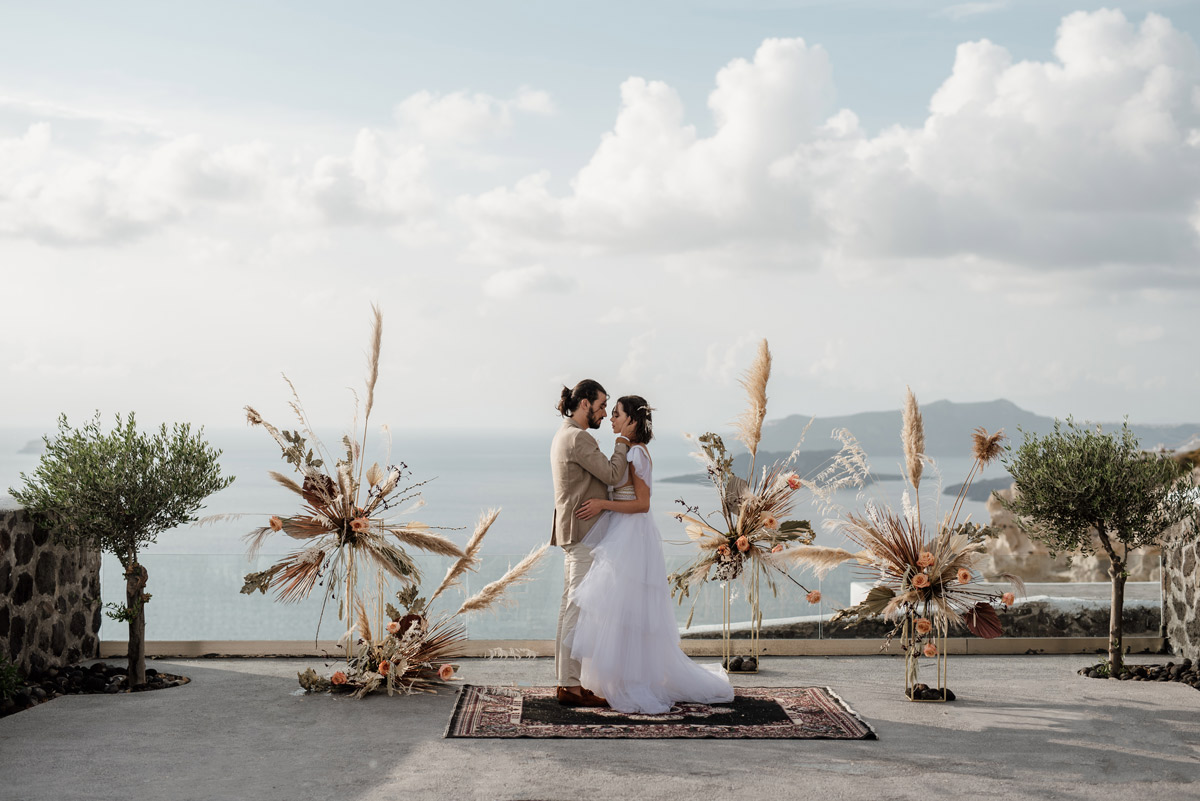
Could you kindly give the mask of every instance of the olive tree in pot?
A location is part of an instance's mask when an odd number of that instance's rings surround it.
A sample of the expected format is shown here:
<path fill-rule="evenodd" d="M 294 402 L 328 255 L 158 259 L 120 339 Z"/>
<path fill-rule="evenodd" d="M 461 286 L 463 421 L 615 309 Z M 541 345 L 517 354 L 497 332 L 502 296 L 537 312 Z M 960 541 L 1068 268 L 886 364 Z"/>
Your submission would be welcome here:
<path fill-rule="evenodd" d="M 1042 541 L 1053 555 L 1062 552 L 1083 554 L 1103 553 L 1110 561 L 1111 600 L 1108 666 L 1110 678 L 1119 677 L 1123 670 L 1123 607 L 1128 553 L 1137 548 L 1160 544 L 1165 531 L 1187 519 L 1192 524 L 1184 530 L 1195 538 L 1200 492 L 1192 483 L 1189 469 L 1174 459 L 1141 450 L 1126 422 L 1117 434 L 1094 430 L 1067 419 L 1065 429 L 1057 419 L 1052 433 L 1042 436 L 1027 433 L 1021 446 L 1009 449 L 1004 463 L 1014 480 L 1014 498 L 1000 501 L 1030 537 Z"/>
<path fill-rule="evenodd" d="M 57 437 L 44 437 L 46 448 L 32 476 L 20 473 L 24 486 L 8 492 L 60 541 L 75 545 L 84 545 L 114 554 L 123 566 L 126 580 L 126 602 L 109 615 L 128 624 L 128 683 L 131 688 L 145 684 L 145 605 L 151 596 L 145 592 L 149 574 L 139 562 L 139 552 L 155 541 L 159 533 L 194 521 L 204 499 L 231 484 L 235 477 L 222 477 L 218 460 L 221 452 L 204 441 L 202 428 L 194 434 L 188 424 L 163 425 L 154 433 L 139 433 L 133 413 L 117 418 L 112 431 L 102 431 L 99 413 L 78 430 L 69 426 L 65 415 L 59 417 Z"/>

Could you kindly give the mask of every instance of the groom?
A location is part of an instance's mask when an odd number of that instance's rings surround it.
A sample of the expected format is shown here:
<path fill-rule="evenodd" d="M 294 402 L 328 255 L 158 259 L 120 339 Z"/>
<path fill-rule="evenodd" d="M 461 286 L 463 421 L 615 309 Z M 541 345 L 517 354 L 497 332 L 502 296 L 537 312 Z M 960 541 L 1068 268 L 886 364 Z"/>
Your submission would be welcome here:
<path fill-rule="evenodd" d="M 608 487 L 618 483 L 626 467 L 630 431 L 619 431 L 613 455 L 607 458 L 587 430 L 598 428 L 607 415 L 607 396 L 602 386 L 594 380 L 584 379 L 572 389 L 563 388 L 558 408 L 564 420 L 551 445 L 551 464 L 555 496 L 555 506 L 551 544 L 562 546 L 564 553 L 564 588 L 558 623 L 555 652 L 557 679 L 557 699 L 561 705 L 597 707 L 606 705 L 605 700 L 580 685 L 580 662 L 571 658 L 571 645 L 579 611 L 569 596 L 582 580 L 592 562 L 591 549 L 581 541 L 599 517 L 581 520 L 574 513 L 588 499 L 607 499 Z"/>

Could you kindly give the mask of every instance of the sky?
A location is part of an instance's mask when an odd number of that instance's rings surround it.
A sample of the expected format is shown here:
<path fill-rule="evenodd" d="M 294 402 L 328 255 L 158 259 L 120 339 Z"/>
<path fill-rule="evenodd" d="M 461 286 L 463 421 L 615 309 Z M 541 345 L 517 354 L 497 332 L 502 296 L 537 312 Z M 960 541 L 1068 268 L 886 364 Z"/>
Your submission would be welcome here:
<path fill-rule="evenodd" d="M 1200 3 L 966 2 L 560 2 L 0 3 L 0 426 L 52 429 L 55 418 L 134 411 L 144 420 L 239 427 L 247 403 L 280 424 L 289 424 L 287 374 L 318 426 L 349 426 L 365 373 L 372 303 L 384 311 L 383 350 L 374 419 L 402 431 L 550 431 L 560 386 L 588 377 L 651 401 L 659 430 L 717 429 L 741 411 L 740 375 L 765 337 L 774 356 L 768 417 L 897 409 L 909 385 L 921 401 L 1008 399 L 1043 415 L 1152 423 L 1200 421 L 1195 312 L 1200 293 Z"/>

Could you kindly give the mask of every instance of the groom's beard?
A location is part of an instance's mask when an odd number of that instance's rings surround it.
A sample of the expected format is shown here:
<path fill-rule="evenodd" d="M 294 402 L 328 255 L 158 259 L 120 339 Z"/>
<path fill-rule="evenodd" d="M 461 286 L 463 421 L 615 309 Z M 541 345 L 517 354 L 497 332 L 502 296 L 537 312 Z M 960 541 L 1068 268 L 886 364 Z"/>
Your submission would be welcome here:
<path fill-rule="evenodd" d="M 589 418 L 589 429 L 599 429 L 604 418 L 593 414 Z"/>

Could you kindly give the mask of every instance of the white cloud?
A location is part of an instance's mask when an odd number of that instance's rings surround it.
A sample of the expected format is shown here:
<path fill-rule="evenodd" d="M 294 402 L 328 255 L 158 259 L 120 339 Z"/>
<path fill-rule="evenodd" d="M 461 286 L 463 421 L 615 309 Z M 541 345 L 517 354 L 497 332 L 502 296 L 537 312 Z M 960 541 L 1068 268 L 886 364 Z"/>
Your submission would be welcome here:
<path fill-rule="evenodd" d="M 547 172 L 459 201 L 456 207 L 475 233 L 477 251 L 493 261 L 548 257 L 549 249 L 668 255 L 697 254 L 742 268 L 760 263 L 797 267 L 857 261 L 878 266 L 902 261 L 970 258 L 1043 270 L 1133 265 L 1132 281 L 1164 281 L 1198 257 L 1194 213 L 1200 200 L 1200 151 L 1192 144 L 1200 127 L 1200 55 L 1194 42 L 1164 18 L 1150 13 L 1139 25 L 1115 10 L 1071 14 L 1061 21 L 1053 60 L 1015 62 L 1007 50 L 984 39 L 959 46 L 952 73 L 931 98 L 929 116 L 920 128 L 890 127 L 873 136 L 862 129 L 854 112 L 828 108 L 833 91 L 831 63 L 823 49 L 798 39 L 765 41 L 751 62 L 738 58 L 720 71 L 708 103 L 715 128 L 711 136 L 699 136 L 674 89 L 662 83 L 632 77 L 621 86 L 622 103 L 615 122 L 564 194 L 555 194 Z"/>
<path fill-rule="evenodd" d="M 574 277 L 558 271 L 553 271 L 542 265 L 532 265 L 525 267 L 497 271 L 489 276 L 483 285 L 484 293 L 494 298 L 509 299 L 522 297 L 535 293 L 547 293 L 564 294 L 576 289 L 577 283 Z"/>
<path fill-rule="evenodd" d="M 446 94 L 438 94 L 427 91 L 417 92 L 404 100 L 396 107 L 395 116 L 400 130 L 415 137 L 419 141 L 436 144 L 471 143 L 507 131 L 513 126 L 513 111 L 543 115 L 553 114 L 554 108 L 549 93 L 522 86 L 512 100 L 504 100 L 482 93 L 454 92 Z"/>

